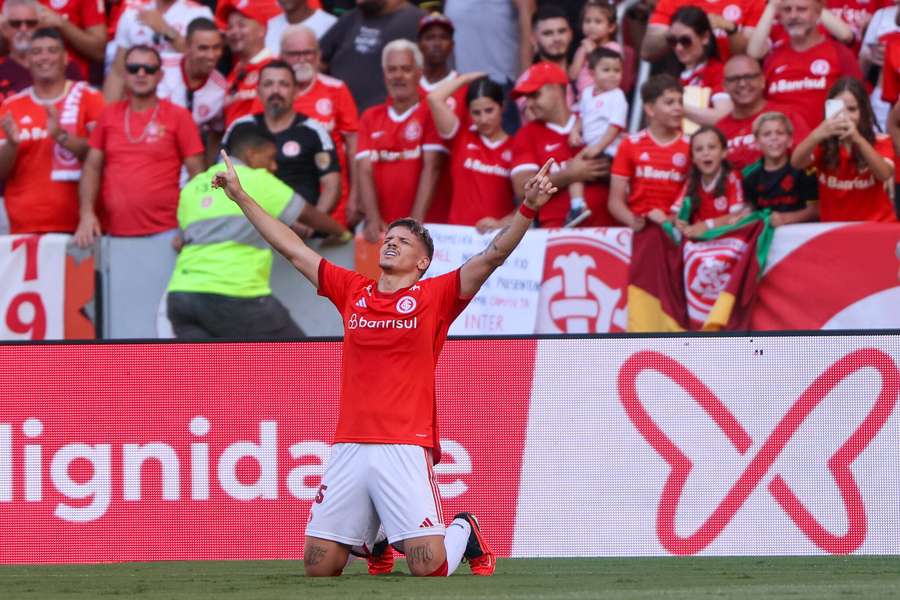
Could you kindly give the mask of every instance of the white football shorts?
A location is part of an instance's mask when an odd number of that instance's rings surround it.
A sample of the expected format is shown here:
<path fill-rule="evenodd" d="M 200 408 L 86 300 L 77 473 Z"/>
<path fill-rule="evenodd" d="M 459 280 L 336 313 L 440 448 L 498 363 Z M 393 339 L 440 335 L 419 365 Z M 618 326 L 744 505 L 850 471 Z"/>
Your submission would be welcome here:
<path fill-rule="evenodd" d="M 431 450 L 420 445 L 339 443 L 333 446 L 318 494 L 312 505 L 305 535 L 350 545 L 372 547 L 381 524 L 390 543 L 423 536 L 445 535 L 439 490 L 432 466 Z"/>

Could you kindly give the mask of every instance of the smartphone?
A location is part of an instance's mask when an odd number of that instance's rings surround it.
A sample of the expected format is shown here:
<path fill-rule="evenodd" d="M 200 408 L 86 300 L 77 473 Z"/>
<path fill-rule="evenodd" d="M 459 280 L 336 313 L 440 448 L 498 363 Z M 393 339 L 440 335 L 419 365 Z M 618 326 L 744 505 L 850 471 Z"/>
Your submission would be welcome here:
<path fill-rule="evenodd" d="M 827 99 L 825 103 L 825 115 L 826 119 L 830 119 L 834 117 L 839 113 L 845 109 L 845 104 L 843 100 L 836 98 L 831 99 Z"/>

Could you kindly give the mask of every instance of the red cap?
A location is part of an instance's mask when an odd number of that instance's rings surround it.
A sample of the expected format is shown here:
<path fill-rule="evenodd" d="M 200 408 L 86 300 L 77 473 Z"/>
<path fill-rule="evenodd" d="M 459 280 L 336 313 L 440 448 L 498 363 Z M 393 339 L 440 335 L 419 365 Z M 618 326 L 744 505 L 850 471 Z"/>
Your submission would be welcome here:
<path fill-rule="evenodd" d="M 518 80 L 512 94 L 514 98 L 534 93 L 546 84 L 552 84 L 567 85 L 569 82 L 568 77 L 561 67 L 551 62 L 540 62 L 531 66 Z"/>
<path fill-rule="evenodd" d="M 418 35 L 420 38 L 422 34 L 428 27 L 435 26 L 439 26 L 443 27 L 453 34 L 455 30 L 453 23 L 447 16 L 439 12 L 433 12 L 421 18 L 418 25 Z"/>
<path fill-rule="evenodd" d="M 283 12 L 275 0 L 224 0 L 219 2 L 216 11 L 216 19 L 220 27 L 224 28 L 227 24 L 228 17 L 232 12 L 237 11 L 246 17 L 260 23 L 263 27 L 267 27 L 268 20 L 277 15 Z"/>

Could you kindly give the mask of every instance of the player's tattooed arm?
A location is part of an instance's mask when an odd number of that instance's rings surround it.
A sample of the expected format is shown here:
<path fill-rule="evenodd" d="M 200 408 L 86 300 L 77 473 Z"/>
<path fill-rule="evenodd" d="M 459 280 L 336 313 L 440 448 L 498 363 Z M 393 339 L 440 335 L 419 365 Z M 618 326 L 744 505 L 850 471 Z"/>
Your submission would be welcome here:
<path fill-rule="evenodd" d="M 469 298 L 474 296 L 493 271 L 500 266 L 515 249 L 532 225 L 534 214 L 559 190 L 551 183 L 548 173 L 554 162 L 551 157 L 537 173 L 525 183 L 523 203 L 525 208 L 515 213 L 512 221 L 495 236 L 485 250 L 474 256 L 460 268 L 460 298 Z"/>

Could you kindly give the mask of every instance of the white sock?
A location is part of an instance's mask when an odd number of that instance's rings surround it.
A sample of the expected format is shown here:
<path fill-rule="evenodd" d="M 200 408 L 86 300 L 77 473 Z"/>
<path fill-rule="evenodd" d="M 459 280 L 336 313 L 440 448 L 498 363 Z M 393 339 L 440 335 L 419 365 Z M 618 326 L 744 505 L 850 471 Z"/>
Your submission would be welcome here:
<path fill-rule="evenodd" d="M 452 575 L 461 562 L 471 531 L 471 526 L 469 522 L 464 519 L 458 518 L 446 527 L 444 542 L 448 569 L 447 576 Z"/>

